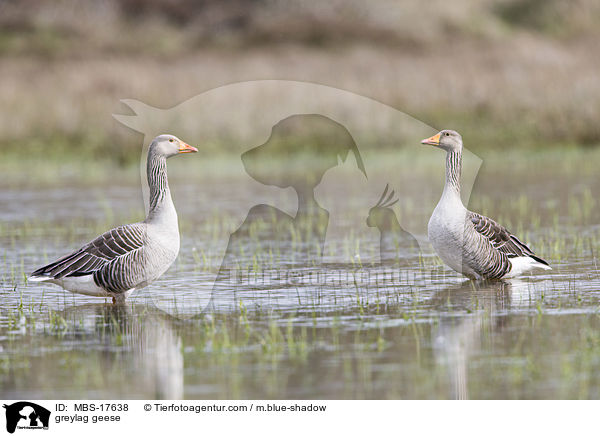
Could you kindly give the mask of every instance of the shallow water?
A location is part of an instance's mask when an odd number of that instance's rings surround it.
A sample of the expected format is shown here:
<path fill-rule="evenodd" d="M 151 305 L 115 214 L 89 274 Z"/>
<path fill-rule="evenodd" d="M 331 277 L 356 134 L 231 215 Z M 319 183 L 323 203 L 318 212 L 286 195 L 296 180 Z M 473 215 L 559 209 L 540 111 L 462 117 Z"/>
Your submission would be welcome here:
<path fill-rule="evenodd" d="M 259 225 L 271 225 L 268 217 L 236 244 L 231 263 L 223 262 L 222 251 L 209 249 L 223 246 L 248 211 L 232 177 L 194 173 L 185 163 L 170 167 L 172 191 L 180 218 L 182 242 L 179 260 L 160 280 L 133 295 L 125 306 L 114 306 L 105 300 L 70 294 L 57 287 L 24 280 L 33 269 L 71 251 L 109 227 L 143 217 L 143 201 L 136 168 L 116 185 L 109 180 L 93 185 L 6 187 L 0 192 L 1 249 L 0 278 L 0 396 L 8 398 L 462 398 L 600 398 L 600 269 L 597 255 L 600 244 L 599 177 L 589 155 L 583 154 L 522 156 L 518 163 L 486 159 L 473 190 L 469 207 L 498 219 L 530 244 L 554 268 L 504 282 L 474 283 L 446 268 L 429 249 L 424 231 L 411 231 L 419 244 L 420 256 L 400 242 L 391 264 L 379 263 L 379 232 L 371 229 L 358 236 L 351 214 L 372 199 L 361 199 L 360 191 L 349 193 L 341 189 L 322 193 L 318 202 L 329 210 L 329 229 L 321 263 L 315 243 L 304 246 L 292 235 L 276 234 L 285 241 L 266 240 Z M 433 164 L 417 164 L 408 178 L 423 189 L 411 195 L 402 190 L 397 214 L 409 229 L 423 229 L 441 191 L 438 154 Z M 241 258 L 251 265 L 250 271 L 236 266 Z M 283 207 L 295 208 L 294 202 L 282 196 Z M 213 283 L 220 268 L 222 275 Z"/>

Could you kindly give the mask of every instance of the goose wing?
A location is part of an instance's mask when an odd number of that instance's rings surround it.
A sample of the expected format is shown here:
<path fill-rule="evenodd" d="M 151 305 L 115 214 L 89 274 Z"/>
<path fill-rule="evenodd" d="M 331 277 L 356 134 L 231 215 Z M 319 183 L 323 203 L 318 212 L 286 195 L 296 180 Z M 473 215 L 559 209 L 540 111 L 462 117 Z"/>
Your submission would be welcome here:
<path fill-rule="evenodd" d="M 144 223 L 136 223 L 117 227 L 104 233 L 75 252 L 61 258 L 56 261 L 38 269 L 32 273 L 32 277 L 45 277 L 53 279 L 60 279 L 65 277 L 82 276 L 96 273 L 110 265 L 120 265 L 127 264 L 126 259 L 132 260 L 138 257 L 146 239 L 146 229 Z"/>
<path fill-rule="evenodd" d="M 535 255 L 533 251 L 505 228 L 493 220 L 482 215 L 472 212 L 468 212 L 468 218 L 471 222 L 476 232 L 487 239 L 495 250 L 505 254 L 510 258 L 527 256 L 545 265 L 549 265 L 546 261 Z"/>

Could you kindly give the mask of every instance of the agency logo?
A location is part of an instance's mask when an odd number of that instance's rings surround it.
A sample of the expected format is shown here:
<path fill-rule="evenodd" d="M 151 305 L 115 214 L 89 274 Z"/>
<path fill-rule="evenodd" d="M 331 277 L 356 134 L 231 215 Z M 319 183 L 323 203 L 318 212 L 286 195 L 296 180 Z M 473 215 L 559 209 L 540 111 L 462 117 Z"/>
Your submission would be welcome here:
<path fill-rule="evenodd" d="M 48 429 L 50 416 L 51 412 L 45 408 L 31 402 L 20 401 L 9 405 L 2 405 L 6 410 L 6 428 L 9 433 L 14 433 L 16 429 Z"/>
<path fill-rule="evenodd" d="M 189 195 L 187 205 L 179 204 L 181 216 L 195 214 L 202 207 L 204 217 L 222 217 L 204 239 L 199 232 L 194 243 L 202 247 L 199 261 L 203 266 L 192 286 L 184 286 L 178 296 L 146 288 L 144 292 L 152 298 L 155 306 L 177 318 L 197 316 L 205 310 L 237 310 L 241 304 L 255 306 L 264 289 L 297 289 L 300 284 L 309 293 L 314 287 L 324 286 L 328 289 L 354 289 L 359 280 L 367 286 L 392 279 L 394 286 L 412 283 L 413 277 L 398 278 L 397 273 L 403 270 L 412 275 L 412 269 L 397 266 L 418 264 L 420 257 L 433 251 L 423 235 L 428 235 L 426 213 L 435 209 L 439 198 L 435 195 L 424 195 L 418 177 L 428 178 L 429 163 L 420 168 L 416 157 L 427 154 L 419 142 L 438 131 L 406 113 L 367 97 L 344 90 L 308 82 L 280 80 L 257 80 L 233 83 L 206 91 L 168 109 L 156 108 L 135 100 L 121 100 L 134 114 L 113 115 L 116 120 L 144 135 L 140 164 L 144 201 L 149 213 L 151 192 L 147 168 L 147 155 L 152 138 L 164 133 L 172 133 L 192 144 L 200 145 L 207 156 L 217 150 L 224 165 L 213 172 L 205 159 L 188 161 L 198 186 L 214 186 L 216 172 L 226 171 L 228 185 L 205 194 Z M 462 198 L 466 205 L 482 161 L 463 147 Z M 444 174 L 444 159 L 435 157 L 436 174 Z M 284 297 L 276 303 L 268 296 L 270 305 L 289 300 Z M 220 202 L 226 199 L 228 205 L 225 211 Z"/>

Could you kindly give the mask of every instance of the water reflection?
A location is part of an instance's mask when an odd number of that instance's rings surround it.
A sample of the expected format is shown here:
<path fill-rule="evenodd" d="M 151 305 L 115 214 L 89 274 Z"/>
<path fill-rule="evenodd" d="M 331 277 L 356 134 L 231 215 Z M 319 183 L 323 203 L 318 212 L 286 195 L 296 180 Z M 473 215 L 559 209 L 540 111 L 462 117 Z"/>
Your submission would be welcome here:
<path fill-rule="evenodd" d="M 97 340 L 97 356 L 103 372 L 115 370 L 128 375 L 126 396 L 161 399 L 183 399 L 184 389 L 182 342 L 172 323 L 172 319 L 161 311 L 148 306 L 138 305 L 102 305 L 92 304 L 72 307 L 59 313 L 73 328 L 78 341 L 85 338 L 85 342 Z"/>
<path fill-rule="evenodd" d="M 511 309 L 525 301 L 524 297 L 530 290 L 527 282 L 516 280 L 511 281 L 479 282 L 467 280 L 457 285 L 451 286 L 435 294 L 430 303 L 441 315 L 438 329 L 432 331 L 432 340 L 435 360 L 438 365 L 446 368 L 450 382 L 450 397 L 456 399 L 469 399 L 469 367 L 472 359 L 480 352 L 485 341 L 498 334 L 508 325 L 510 318 L 508 314 Z"/>

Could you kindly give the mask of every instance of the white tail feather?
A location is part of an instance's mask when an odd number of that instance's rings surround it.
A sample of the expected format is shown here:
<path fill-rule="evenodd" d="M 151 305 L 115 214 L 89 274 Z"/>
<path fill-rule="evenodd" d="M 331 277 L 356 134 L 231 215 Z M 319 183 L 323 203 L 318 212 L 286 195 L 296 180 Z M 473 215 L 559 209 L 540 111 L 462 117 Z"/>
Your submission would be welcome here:
<path fill-rule="evenodd" d="M 30 276 L 28 279 L 28 281 L 35 282 L 41 282 L 50 280 L 53 278 L 46 276 Z"/>
<path fill-rule="evenodd" d="M 508 259 L 512 265 L 511 271 L 504 277 L 513 277 L 522 273 L 534 269 L 538 269 L 551 270 L 553 269 L 549 266 L 539 262 L 532 258 L 527 256 L 522 256 Z"/>

